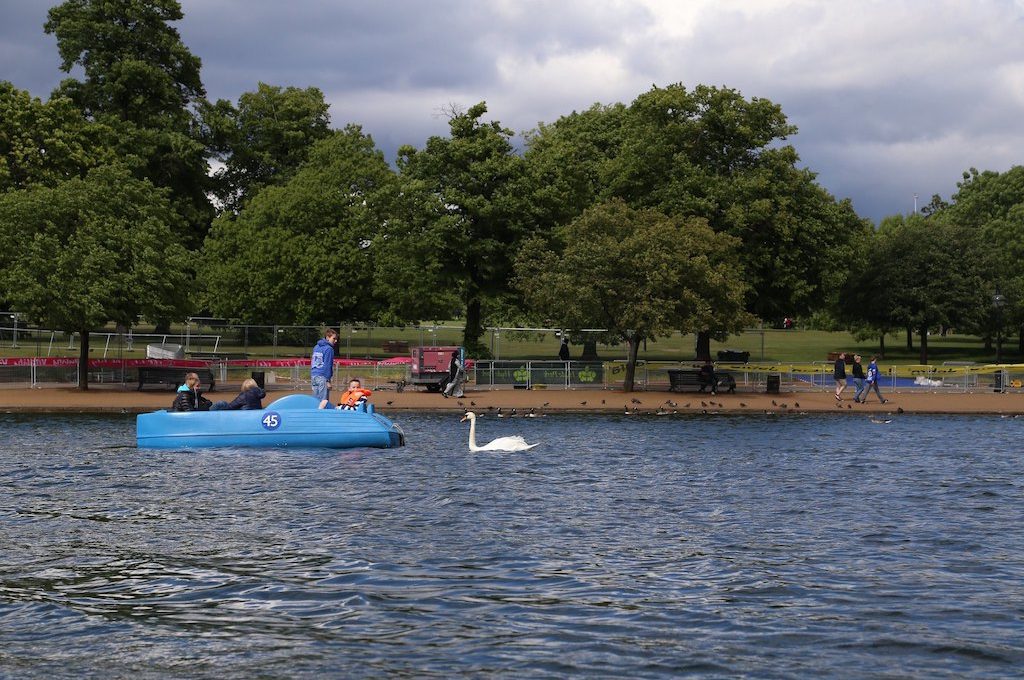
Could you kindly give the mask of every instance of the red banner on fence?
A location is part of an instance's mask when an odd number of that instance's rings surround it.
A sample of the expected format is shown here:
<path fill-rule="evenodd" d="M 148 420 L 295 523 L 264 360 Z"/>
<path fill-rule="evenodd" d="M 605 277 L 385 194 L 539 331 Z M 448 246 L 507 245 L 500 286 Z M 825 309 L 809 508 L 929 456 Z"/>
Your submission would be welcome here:
<path fill-rule="evenodd" d="M 110 368 L 167 367 L 190 368 L 205 368 L 212 364 L 224 363 L 230 367 L 276 368 L 309 367 L 309 358 L 284 359 L 212 361 L 177 359 L 89 359 L 89 368 Z M 72 357 L 14 357 L 0 359 L 0 366 L 25 367 L 76 367 L 79 359 Z M 411 357 L 395 357 L 383 360 L 369 359 L 335 359 L 335 366 L 351 366 L 401 365 L 411 363 Z"/>

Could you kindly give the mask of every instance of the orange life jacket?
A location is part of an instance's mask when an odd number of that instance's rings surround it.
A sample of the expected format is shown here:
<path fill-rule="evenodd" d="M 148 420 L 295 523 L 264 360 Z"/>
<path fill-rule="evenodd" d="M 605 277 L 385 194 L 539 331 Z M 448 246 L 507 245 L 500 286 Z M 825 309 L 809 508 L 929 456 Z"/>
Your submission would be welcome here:
<path fill-rule="evenodd" d="M 371 391 L 363 388 L 358 388 L 354 390 L 348 390 L 341 395 L 341 400 L 339 403 L 339 408 L 353 410 L 359 402 L 366 401 L 372 393 Z"/>

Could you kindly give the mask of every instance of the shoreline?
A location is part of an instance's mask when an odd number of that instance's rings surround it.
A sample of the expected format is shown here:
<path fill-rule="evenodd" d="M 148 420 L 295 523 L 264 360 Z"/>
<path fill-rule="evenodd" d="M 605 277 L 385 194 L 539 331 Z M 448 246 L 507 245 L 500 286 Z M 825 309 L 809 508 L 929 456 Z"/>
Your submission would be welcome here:
<path fill-rule="evenodd" d="M 831 391 L 766 393 L 742 392 L 713 395 L 694 392 L 640 391 L 630 393 L 614 390 L 467 390 L 463 398 L 444 398 L 440 394 L 408 390 L 400 393 L 390 389 L 376 390 L 370 400 L 378 412 L 388 415 L 409 411 L 433 411 L 457 413 L 472 410 L 482 414 L 495 413 L 500 408 L 505 415 L 526 415 L 532 408 L 535 413 L 612 413 L 636 415 L 775 413 L 780 414 L 815 413 L 875 414 L 903 413 L 965 415 L 1024 415 L 1024 392 L 883 392 L 888 402 L 853 403 L 853 391 L 848 388 L 841 403 L 836 402 Z M 0 413 L 142 413 L 169 408 L 175 394 L 171 389 L 137 391 L 130 388 L 97 385 L 84 392 L 72 387 L 48 387 L 38 388 L 0 387 Z M 275 400 L 290 394 L 309 394 L 304 391 L 281 390 L 269 392 L 263 406 L 269 408 Z M 232 399 L 238 391 L 231 389 L 204 394 L 212 400 Z M 332 397 L 340 396 L 340 391 L 332 390 Z"/>

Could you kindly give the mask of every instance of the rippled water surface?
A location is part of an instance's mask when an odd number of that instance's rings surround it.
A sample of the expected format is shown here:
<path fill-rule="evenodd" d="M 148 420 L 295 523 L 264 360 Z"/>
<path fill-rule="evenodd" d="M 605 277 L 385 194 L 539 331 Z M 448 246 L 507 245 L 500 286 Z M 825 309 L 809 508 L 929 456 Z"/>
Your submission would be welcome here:
<path fill-rule="evenodd" d="M 563 676 L 663 677 L 683 675 L 775 677 L 1018 677 L 1024 665 L 1024 509 L 1020 445 L 1024 419 L 898 416 L 888 425 L 853 416 L 647 417 L 559 415 L 530 419 L 480 419 L 479 440 L 516 433 L 543 444 L 526 453 L 468 453 L 466 428 L 451 414 L 400 414 L 410 445 L 398 450 L 323 451 L 226 449 L 185 452 L 134 449 L 134 417 L 0 416 L 0 677 L 204 677 Z"/>

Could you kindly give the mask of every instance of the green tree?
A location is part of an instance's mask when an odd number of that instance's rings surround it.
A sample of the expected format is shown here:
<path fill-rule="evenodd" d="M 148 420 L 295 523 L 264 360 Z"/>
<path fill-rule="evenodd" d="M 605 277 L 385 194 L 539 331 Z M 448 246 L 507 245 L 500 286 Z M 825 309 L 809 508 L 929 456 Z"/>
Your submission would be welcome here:
<path fill-rule="evenodd" d="M 616 198 L 591 208 L 569 224 L 556 229 L 552 241 L 536 238 L 527 242 L 516 259 L 516 283 L 530 308 L 564 328 L 581 328 L 595 323 L 626 343 L 628 350 L 624 389 L 633 390 L 638 348 L 642 342 L 680 330 L 687 332 L 708 329 L 718 332 L 736 332 L 748 320 L 743 308 L 744 289 L 736 250 L 740 242 L 732 237 L 713 232 L 702 219 L 679 220 L 651 210 L 635 210 Z"/>
<path fill-rule="evenodd" d="M 199 279 L 206 296 L 205 301 L 212 313 L 248 322 L 316 324 L 369 318 L 375 313 L 372 250 L 381 219 L 375 211 L 371 198 L 394 180 L 394 175 L 370 137 L 352 124 L 315 144 L 308 160 L 286 184 L 263 189 L 236 215 L 225 213 L 216 219 L 205 243 Z"/>
<path fill-rule="evenodd" d="M 620 154 L 629 111 L 624 104 L 605 105 L 595 104 L 589 109 L 564 116 L 552 124 L 540 123 L 537 129 L 526 134 L 526 169 L 533 189 L 531 205 L 535 207 L 537 223 L 547 228 L 568 223 L 589 207 L 612 195 L 608 189 L 609 179 L 616 158 Z"/>
<path fill-rule="evenodd" d="M 510 140 L 512 132 L 498 123 L 481 121 L 487 106 L 481 102 L 463 113 L 453 113 L 449 121 L 451 137 L 430 137 L 422 151 L 406 146 L 399 151 L 400 184 L 388 198 L 388 220 L 375 246 L 379 297 L 387 302 L 390 316 L 408 321 L 451 316 L 452 307 L 442 308 L 456 297 L 465 311 L 464 344 L 473 355 L 482 356 L 488 351 L 479 341 L 483 333 L 483 301 L 503 294 L 512 272 L 512 257 L 521 239 L 530 231 L 529 191 L 522 158 L 514 153 Z"/>
<path fill-rule="evenodd" d="M 618 197 L 639 208 L 651 208 L 673 217 L 703 217 L 716 232 L 731 234 L 742 241 L 740 253 L 748 285 L 746 308 L 762 320 L 804 314 L 832 303 L 845 271 L 834 264 L 849 257 L 855 237 L 871 227 L 857 217 L 848 201 L 838 202 L 815 182 L 815 173 L 797 167 L 798 157 L 793 147 L 782 143 L 797 130 L 788 123 L 780 107 L 766 99 L 745 99 L 734 89 L 699 86 L 691 91 L 678 84 L 643 93 L 627 108 L 598 106 L 542 127 L 530 137 L 527 160 L 555 195 L 547 224 L 558 223 L 568 210 L 583 211 L 591 200 Z M 699 333 L 698 356 L 708 356 L 710 333 Z"/>
<path fill-rule="evenodd" d="M 147 181 L 134 178 L 126 169 L 115 166 L 104 166 L 90 170 L 83 178 L 73 178 L 49 187 L 40 185 L 0 195 L 0 239 L 17 246 L 0 251 L 0 296 L 38 324 L 80 333 L 79 388 L 88 389 L 89 332 L 111 321 L 131 326 L 140 315 L 152 319 L 182 315 L 188 308 L 189 257 L 175 236 L 178 227 L 164 191 L 158 190 Z"/>
<path fill-rule="evenodd" d="M 866 340 L 872 337 L 879 337 L 879 355 L 885 357 L 885 335 L 905 327 L 909 311 L 897 308 L 896 291 L 892 286 L 895 272 L 888 270 L 890 264 L 881 262 L 882 254 L 889 255 L 887 236 L 904 225 L 904 217 L 898 216 L 884 219 L 879 228 L 860 235 L 852 257 L 846 261 L 847 276 L 837 296 L 837 303 L 830 318 L 835 319 L 835 330 L 848 328 L 856 340 Z"/>
<path fill-rule="evenodd" d="M 201 61 L 189 52 L 172 23 L 183 18 L 178 0 L 68 0 L 50 10 L 44 30 L 56 37 L 62 70 L 69 73 L 76 65 L 82 68 L 84 79 L 66 78 L 54 93 L 54 97 L 66 96 L 75 102 L 89 120 L 105 123 L 118 131 L 120 153 L 143 160 L 137 175 L 148 179 L 157 186 L 170 189 L 172 205 L 186 220 L 181 239 L 190 250 L 199 248 L 214 212 L 206 194 L 209 187 L 207 154 L 197 113 L 206 95 L 200 79 Z"/>
<path fill-rule="evenodd" d="M 115 149 L 116 136 L 111 128 L 85 120 L 75 105 L 68 98 L 53 98 L 48 103 L 32 97 L 27 91 L 19 90 L 9 83 L 0 81 L 0 192 L 15 189 L 23 189 L 38 184 L 53 186 L 60 181 L 76 176 L 82 176 L 87 169 L 113 162 L 117 156 Z"/>
<path fill-rule="evenodd" d="M 224 166 L 214 174 L 216 185 L 215 193 L 225 210 L 236 212 L 265 186 L 287 182 L 306 160 L 313 143 L 330 136 L 328 106 L 321 91 L 314 87 L 303 89 L 292 87 L 282 88 L 259 83 L 256 91 L 242 94 L 236 107 L 224 99 L 204 108 L 203 117 L 215 156 Z"/>
<path fill-rule="evenodd" d="M 1024 166 L 1015 166 L 1002 173 L 991 171 L 980 172 L 973 168 L 966 172 L 950 202 L 937 214 L 939 218 L 976 229 L 981 239 L 991 245 L 998 255 L 992 277 L 992 287 L 999 289 L 1006 299 L 1006 306 L 1000 317 L 1017 328 L 1019 352 L 1024 353 L 1024 300 L 1020 293 L 1024 288 L 1024 274 L 1018 264 L 1024 260 Z"/>
<path fill-rule="evenodd" d="M 881 330 L 906 327 L 917 331 L 920 341 L 920 363 L 928 364 L 928 335 L 931 330 L 946 326 L 980 329 L 994 324 L 991 275 L 992 249 L 978 237 L 977 230 L 942 220 L 914 215 L 909 217 L 895 216 L 883 221 L 871 250 L 859 259 L 840 296 L 846 318 L 865 322 Z"/>

